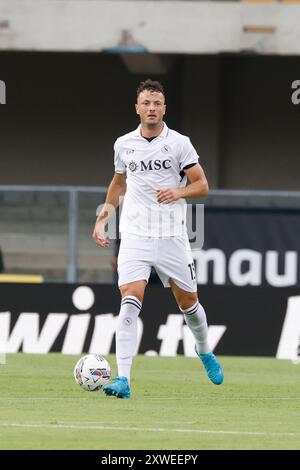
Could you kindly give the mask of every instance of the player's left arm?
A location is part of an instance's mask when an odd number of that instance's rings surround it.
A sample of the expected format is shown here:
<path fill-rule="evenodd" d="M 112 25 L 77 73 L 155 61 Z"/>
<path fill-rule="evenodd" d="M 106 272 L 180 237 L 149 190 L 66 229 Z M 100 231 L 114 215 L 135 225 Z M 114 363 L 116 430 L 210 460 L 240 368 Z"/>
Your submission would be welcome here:
<path fill-rule="evenodd" d="M 157 190 L 157 201 L 160 203 L 167 204 L 175 201 L 181 198 L 190 198 L 207 196 L 209 189 L 208 183 L 203 169 L 199 163 L 197 163 L 191 167 L 184 170 L 185 174 L 186 174 L 190 184 L 185 187 L 174 189 L 168 188 Z"/>

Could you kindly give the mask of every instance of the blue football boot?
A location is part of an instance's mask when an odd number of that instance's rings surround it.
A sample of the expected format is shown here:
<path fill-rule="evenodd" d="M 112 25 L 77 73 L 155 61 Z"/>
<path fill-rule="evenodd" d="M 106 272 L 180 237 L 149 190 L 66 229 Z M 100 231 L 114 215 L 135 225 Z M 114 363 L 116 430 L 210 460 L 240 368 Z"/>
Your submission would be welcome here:
<path fill-rule="evenodd" d="M 224 373 L 222 367 L 213 353 L 211 352 L 204 354 L 198 354 L 197 350 L 195 345 L 195 350 L 198 356 L 202 362 L 205 368 L 208 377 L 214 384 L 218 385 L 222 384 L 222 383 L 224 379 Z"/>
<path fill-rule="evenodd" d="M 129 383 L 127 378 L 123 376 L 119 377 L 118 376 L 113 379 L 111 383 L 108 384 L 103 387 L 103 390 L 105 394 L 111 396 L 115 396 L 118 398 L 130 399 L 130 393 L 131 395 Z"/>

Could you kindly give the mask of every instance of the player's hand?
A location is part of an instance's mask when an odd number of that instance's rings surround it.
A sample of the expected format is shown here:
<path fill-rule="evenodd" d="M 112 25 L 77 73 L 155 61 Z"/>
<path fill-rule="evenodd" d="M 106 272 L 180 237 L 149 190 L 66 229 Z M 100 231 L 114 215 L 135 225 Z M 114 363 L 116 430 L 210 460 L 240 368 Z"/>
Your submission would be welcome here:
<path fill-rule="evenodd" d="M 180 197 L 178 189 L 173 189 L 168 188 L 164 189 L 158 189 L 156 190 L 157 194 L 157 201 L 158 203 L 167 204 L 175 201 L 179 199 Z"/>
<path fill-rule="evenodd" d="M 105 224 L 103 221 L 99 221 L 97 222 L 96 222 L 92 237 L 96 243 L 97 246 L 102 247 L 108 247 L 110 245 L 110 241 L 107 239 L 105 231 Z"/>

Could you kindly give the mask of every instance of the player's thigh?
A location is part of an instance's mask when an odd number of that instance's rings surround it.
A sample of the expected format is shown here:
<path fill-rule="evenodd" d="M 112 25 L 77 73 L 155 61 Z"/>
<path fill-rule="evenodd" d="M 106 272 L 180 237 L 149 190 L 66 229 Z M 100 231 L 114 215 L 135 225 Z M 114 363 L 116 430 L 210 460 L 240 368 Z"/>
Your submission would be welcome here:
<path fill-rule="evenodd" d="M 168 279 L 172 279 L 178 288 L 176 294 L 178 298 L 187 297 L 185 296 L 192 297 L 188 294 L 197 294 L 197 285 L 195 269 L 191 249 L 187 239 L 169 238 L 171 239 L 163 239 L 159 242 L 160 254 L 159 258 L 156 261 L 155 268 L 165 287 L 170 287 L 171 285 Z"/>
<path fill-rule="evenodd" d="M 135 296 L 142 301 L 144 296 L 144 291 L 150 275 L 151 269 L 152 251 L 152 245 L 151 240 L 125 239 L 121 243 L 118 259 L 118 284 L 122 297 L 129 295 Z"/>

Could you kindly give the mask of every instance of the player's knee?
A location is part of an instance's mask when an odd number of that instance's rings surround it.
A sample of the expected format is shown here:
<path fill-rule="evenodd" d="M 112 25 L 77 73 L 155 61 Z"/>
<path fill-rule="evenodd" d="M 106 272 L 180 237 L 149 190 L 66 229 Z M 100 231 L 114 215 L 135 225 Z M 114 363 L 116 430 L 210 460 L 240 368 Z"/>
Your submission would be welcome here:
<path fill-rule="evenodd" d="M 120 288 L 120 290 L 122 298 L 126 297 L 127 296 L 133 296 L 137 298 L 140 302 L 143 302 L 144 294 L 144 292 L 135 288 L 129 287 L 128 288 L 124 287 L 125 288 Z"/>
<path fill-rule="evenodd" d="M 183 296 L 180 299 L 178 303 L 180 308 L 185 310 L 186 309 L 191 307 L 197 302 L 198 298 L 197 293 L 188 293 Z"/>

